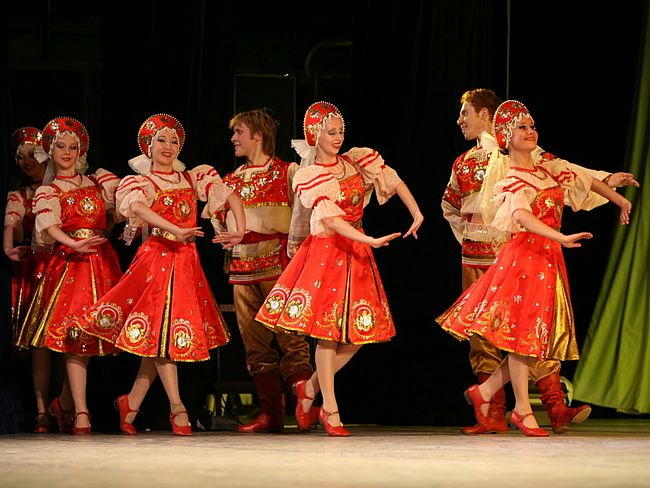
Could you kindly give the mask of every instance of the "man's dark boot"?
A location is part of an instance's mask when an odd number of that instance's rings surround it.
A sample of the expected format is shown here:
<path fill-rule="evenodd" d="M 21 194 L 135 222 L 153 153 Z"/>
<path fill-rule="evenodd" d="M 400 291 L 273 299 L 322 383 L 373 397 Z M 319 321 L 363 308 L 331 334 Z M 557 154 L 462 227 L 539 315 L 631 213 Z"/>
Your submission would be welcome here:
<path fill-rule="evenodd" d="M 269 372 L 253 375 L 260 403 L 260 413 L 256 419 L 249 423 L 238 427 L 237 431 L 244 433 L 259 433 L 263 432 L 282 433 L 284 428 L 284 404 L 279 372 L 275 370 Z"/>
<path fill-rule="evenodd" d="M 587 405 L 573 408 L 566 405 L 564 391 L 562 390 L 559 371 L 538 380 L 536 384 L 541 394 L 542 403 L 548 414 L 553 432 L 557 434 L 561 434 L 567 432 L 571 424 L 578 424 L 584 422 L 589 416 L 591 412 L 591 407 Z"/>

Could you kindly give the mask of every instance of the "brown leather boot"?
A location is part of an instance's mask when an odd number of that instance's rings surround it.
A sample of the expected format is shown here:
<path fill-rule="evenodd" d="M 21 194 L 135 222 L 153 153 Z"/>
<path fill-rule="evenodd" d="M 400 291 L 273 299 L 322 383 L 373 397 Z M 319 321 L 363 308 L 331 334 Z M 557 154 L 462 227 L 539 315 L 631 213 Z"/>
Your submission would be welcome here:
<path fill-rule="evenodd" d="M 278 371 L 274 370 L 269 372 L 253 375 L 260 403 L 260 413 L 256 419 L 249 423 L 238 427 L 237 431 L 244 433 L 259 433 L 264 432 L 279 433 L 283 432 L 284 426 L 284 400 L 281 387 L 280 377 Z"/>
<path fill-rule="evenodd" d="M 490 433 L 505 432 L 509 430 L 505 417 L 506 405 L 506 397 L 504 389 L 500 388 L 494 395 L 491 400 L 487 416 L 491 422 L 491 429 L 488 429 L 479 424 L 472 426 L 463 428 L 462 431 L 464 434 L 471 435 Z M 479 372 L 478 377 L 479 383 L 485 382 L 491 375 Z"/>
<path fill-rule="evenodd" d="M 538 380 L 536 384 L 541 394 L 542 403 L 548 414 L 553 432 L 557 434 L 561 434 L 567 432 L 571 424 L 578 424 L 584 422 L 589 416 L 591 412 L 591 407 L 587 405 L 573 408 L 567 406 L 565 402 L 565 395 L 561 386 L 559 371 Z"/>

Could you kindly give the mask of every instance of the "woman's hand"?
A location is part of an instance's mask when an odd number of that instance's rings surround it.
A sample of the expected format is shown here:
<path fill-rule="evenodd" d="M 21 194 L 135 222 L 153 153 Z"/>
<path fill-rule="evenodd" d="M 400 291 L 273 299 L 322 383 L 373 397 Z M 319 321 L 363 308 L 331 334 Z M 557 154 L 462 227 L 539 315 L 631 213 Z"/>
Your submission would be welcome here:
<path fill-rule="evenodd" d="M 97 253 L 97 250 L 93 248 L 102 244 L 107 240 L 105 237 L 97 236 L 92 237 L 75 241 L 70 246 L 75 252 L 82 253 Z"/>
<path fill-rule="evenodd" d="M 404 234 L 403 238 L 405 238 L 412 234 L 415 239 L 419 238 L 418 237 L 417 234 L 417 230 L 419 229 L 423 222 L 423 217 L 422 213 L 418 211 L 414 216 L 414 219 L 412 224 L 408 231 Z"/>
<path fill-rule="evenodd" d="M 389 245 L 389 242 L 399 237 L 402 234 L 398 232 L 399 233 L 393 233 L 382 237 L 376 238 L 372 238 L 368 244 L 373 248 L 377 248 Z"/>
<path fill-rule="evenodd" d="M 563 247 L 570 248 L 575 248 L 583 246 L 578 240 L 585 239 L 589 239 L 593 237 L 592 233 L 586 232 L 581 232 L 574 234 L 568 235 L 564 235 L 560 242 Z"/>
<path fill-rule="evenodd" d="M 213 243 L 220 244 L 222 245 L 223 249 L 229 249 L 241 242 L 244 236 L 244 231 L 240 231 L 232 232 L 224 231 L 216 235 L 212 240 Z"/>
<path fill-rule="evenodd" d="M 619 206 L 620 210 L 620 214 L 619 219 L 621 224 L 624 225 L 629 224 L 632 205 L 625 197 L 618 195 L 621 197 L 615 203 Z"/>
<path fill-rule="evenodd" d="M 622 172 L 618 172 L 610 175 L 605 179 L 606 184 L 612 188 L 615 188 L 631 186 L 639 187 L 640 186 L 639 182 L 634 179 L 634 175 L 630 173 Z"/>
<path fill-rule="evenodd" d="M 190 242 L 194 237 L 202 237 L 204 234 L 201 227 L 197 227 L 181 228 L 180 227 L 175 230 L 171 233 L 177 238 L 177 241 L 184 243 Z"/>
<path fill-rule="evenodd" d="M 24 260 L 29 250 L 29 246 L 16 246 L 8 249 L 4 249 L 6 256 L 11 260 L 17 262 Z"/>

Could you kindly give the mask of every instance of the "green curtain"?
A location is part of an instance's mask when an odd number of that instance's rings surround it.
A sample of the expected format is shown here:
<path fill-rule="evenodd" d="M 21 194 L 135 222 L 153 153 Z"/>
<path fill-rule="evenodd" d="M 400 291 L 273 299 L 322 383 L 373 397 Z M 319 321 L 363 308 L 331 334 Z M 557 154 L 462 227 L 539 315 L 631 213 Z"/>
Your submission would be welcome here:
<path fill-rule="evenodd" d="M 645 31 L 640 63 L 636 115 L 632 127 L 629 169 L 641 184 L 640 189 L 627 189 L 626 196 L 633 204 L 631 221 L 629 225 L 619 227 L 615 234 L 613 246 L 602 285 L 574 379 L 574 397 L 585 402 L 612 408 L 628 413 L 650 413 L 650 173 L 650 7 L 646 7 Z"/>

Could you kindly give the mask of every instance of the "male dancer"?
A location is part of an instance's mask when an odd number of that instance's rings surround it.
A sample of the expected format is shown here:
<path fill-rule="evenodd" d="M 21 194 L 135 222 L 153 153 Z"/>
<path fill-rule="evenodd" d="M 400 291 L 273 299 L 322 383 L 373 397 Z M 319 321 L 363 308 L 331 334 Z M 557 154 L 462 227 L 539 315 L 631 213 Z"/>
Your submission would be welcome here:
<path fill-rule="evenodd" d="M 238 112 L 230 121 L 229 126 L 233 131 L 232 140 L 236 156 L 246 158 L 245 164 L 223 177 L 223 181 L 238 194 L 243 203 L 246 217 L 246 233 L 241 243 L 233 247 L 229 265 L 229 282 L 234 285 L 234 304 L 238 325 L 246 352 L 247 369 L 254 379 L 260 402 L 260 414 L 255 420 L 239 427 L 238 431 L 246 433 L 271 432 L 278 433 L 284 430 L 284 401 L 280 376 L 295 390 L 294 383 L 311 378 L 312 372 L 308 342 L 301 336 L 273 332 L 256 321 L 255 316 L 288 261 L 286 251 L 288 230 L 290 225 L 293 197 L 291 182 L 299 165 L 288 163 L 275 156 L 277 124 L 265 109 Z M 226 208 L 212 219 L 222 230 L 235 228 L 232 214 Z M 281 359 L 273 343 L 276 342 L 283 354 Z"/>

